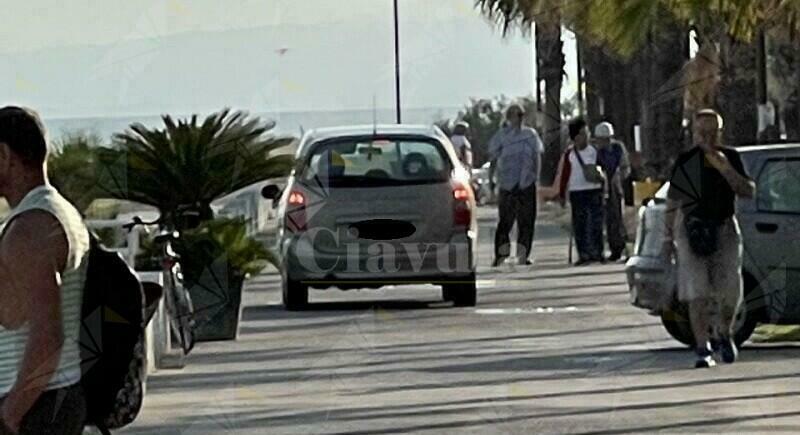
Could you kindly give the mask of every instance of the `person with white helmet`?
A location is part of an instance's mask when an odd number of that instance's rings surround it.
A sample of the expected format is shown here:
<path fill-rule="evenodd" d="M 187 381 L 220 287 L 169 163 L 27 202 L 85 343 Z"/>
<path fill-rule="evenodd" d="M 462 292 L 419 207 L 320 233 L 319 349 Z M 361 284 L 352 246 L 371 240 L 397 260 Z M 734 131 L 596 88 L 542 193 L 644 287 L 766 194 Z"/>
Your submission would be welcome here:
<path fill-rule="evenodd" d="M 607 176 L 607 194 L 605 204 L 605 221 L 606 235 L 610 253 L 608 260 L 613 262 L 620 260 L 626 250 L 627 238 L 627 231 L 625 227 L 623 215 L 624 193 L 623 183 L 630 173 L 630 163 L 625 145 L 615 138 L 614 126 L 609 122 L 601 122 L 595 127 L 594 136 L 596 145 L 598 149 L 598 163 L 604 170 Z"/>

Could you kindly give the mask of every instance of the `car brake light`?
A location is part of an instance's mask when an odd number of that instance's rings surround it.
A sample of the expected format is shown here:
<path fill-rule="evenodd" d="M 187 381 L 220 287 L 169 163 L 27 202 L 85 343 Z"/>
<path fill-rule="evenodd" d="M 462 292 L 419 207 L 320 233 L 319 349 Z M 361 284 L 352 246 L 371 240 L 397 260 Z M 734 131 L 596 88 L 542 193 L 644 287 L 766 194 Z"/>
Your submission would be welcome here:
<path fill-rule="evenodd" d="M 454 201 L 453 220 L 453 225 L 458 226 L 468 227 L 471 225 L 472 215 L 471 205 L 469 200 L 471 196 L 470 188 L 460 183 L 455 185 L 453 192 Z"/>
<path fill-rule="evenodd" d="M 298 206 L 304 206 L 305 204 L 305 197 L 302 192 L 294 191 L 292 192 L 291 192 L 288 198 L 288 203 L 289 205 Z"/>
<path fill-rule="evenodd" d="M 454 190 L 453 194 L 455 199 L 459 201 L 464 201 L 468 200 L 469 196 L 469 192 L 467 188 L 462 185 L 458 185 Z"/>
<path fill-rule="evenodd" d="M 288 204 L 286 218 L 286 225 L 289 231 L 294 232 L 301 232 L 307 230 L 306 201 L 306 197 L 301 191 L 292 191 L 289 195 L 287 199 Z"/>

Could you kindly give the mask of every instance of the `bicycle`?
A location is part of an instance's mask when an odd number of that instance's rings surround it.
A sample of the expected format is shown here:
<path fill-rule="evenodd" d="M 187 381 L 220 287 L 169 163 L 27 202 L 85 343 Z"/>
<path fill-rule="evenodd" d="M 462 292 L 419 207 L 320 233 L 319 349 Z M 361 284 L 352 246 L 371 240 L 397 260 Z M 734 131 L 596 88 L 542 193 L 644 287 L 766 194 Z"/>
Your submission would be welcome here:
<path fill-rule="evenodd" d="M 153 242 L 158 246 L 161 253 L 159 260 L 162 277 L 162 284 L 166 310 L 169 315 L 169 324 L 167 342 L 169 346 L 168 350 L 173 348 L 180 347 L 184 356 L 188 355 L 194 347 L 195 343 L 194 328 L 195 328 L 194 309 L 188 289 L 184 288 L 179 255 L 173 250 L 173 244 L 180 239 L 180 233 L 176 231 L 163 230 L 153 238 Z M 147 233 L 147 227 L 159 224 L 160 219 L 152 222 L 144 222 L 138 217 L 134 217 L 132 222 L 124 226 L 129 232 L 138 226 L 144 227 Z"/>

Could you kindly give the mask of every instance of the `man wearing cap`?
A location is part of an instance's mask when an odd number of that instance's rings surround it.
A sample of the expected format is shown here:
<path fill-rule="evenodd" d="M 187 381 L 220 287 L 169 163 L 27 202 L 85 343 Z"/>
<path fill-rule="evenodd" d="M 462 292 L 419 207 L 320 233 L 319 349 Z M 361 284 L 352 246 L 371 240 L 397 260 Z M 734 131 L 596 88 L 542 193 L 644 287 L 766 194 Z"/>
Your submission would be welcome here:
<path fill-rule="evenodd" d="M 506 116 L 507 126 L 501 128 L 490 141 L 489 152 L 493 167 L 496 163 L 498 182 L 500 191 L 498 208 L 499 220 L 495 236 L 495 252 L 494 267 L 501 265 L 510 255 L 510 246 L 509 233 L 516 222 L 518 228 L 517 259 L 520 265 L 531 265 L 530 257 L 532 247 L 537 210 L 537 187 L 541 165 L 541 156 L 544 152 L 544 146 L 536 130 L 524 125 L 525 112 L 521 105 L 513 104 L 507 109 Z"/>
<path fill-rule="evenodd" d="M 673 169 L 668 194 L 664 249 L 664 258 L 671 258 L 673 249 L 677 249 L 678 281 L 678 296 L 680 301 L 688 304 L 690 321 L 696 344 L 696 368 L 707 368 L 716 365 L 713 352 L 717 350 L 723 362 L 732 363 L 737 359 L 738 351 L 733 339 L 735 319 L 743 297 L 742 270 L 742 243 L 740 229 L 734 214 L 736 197 L 752 198 L 755 194 L 755 184 L 748 175 L 738 152 L 733 148 L 723 147 L 721 143 L 722 118 L 717 112 L 707 109 L 696 113 L 693 123 L 693 138 L 695 147 L 679 156 Z"/>
<path fill-rule="evenodd" d="M 627 231 L 624 224 L 623 213 L 624 192 L 623 181 L 630 175 L 630 164 L 625 144 L 613 138 L 615 134 L 613 125 L 609 122 L 602 122 L 595 127 L 594 135 L 598 153 L 597 161 L 604 171 L 607 177 L 607 194 L 605 204 L 605 224 L 607 240 L 610 251 L 609 261 L 619 261 L 626 249 Z"/>

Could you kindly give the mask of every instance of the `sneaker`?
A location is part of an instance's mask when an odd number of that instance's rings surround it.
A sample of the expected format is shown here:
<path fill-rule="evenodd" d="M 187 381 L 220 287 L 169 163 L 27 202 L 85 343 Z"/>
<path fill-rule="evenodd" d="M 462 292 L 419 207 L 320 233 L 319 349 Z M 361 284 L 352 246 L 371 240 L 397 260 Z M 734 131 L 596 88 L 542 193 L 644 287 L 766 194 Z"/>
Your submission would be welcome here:
<path fill-rule="evenodd" d="M 581 259 L 574 263 L 574 266 L 578 267 L 585 266 L 586 266 L 592 263 L 592 261 L 590 260 L 585 259 Z"/>
<path fill-rule="evenodd" d="M 492 263 L 492 267 L 495 268 L 499 267 L 504 264 L 507 258 L 505 257 L 497 257 Z"/>
<path fill-rule="evenodd" d="M 733 364 L 738 358 L 738 350 L 733 340 L 729 339 L 723 339 L 720 344 L 719 352 L 721 358 L 724 363 L 729 364 Z"/>
<path fill-rule="evenodd" d="M 702 356 L 698 355 L 695 365 L 696 369 L 708 368 L 712 368 L 716 366 L 716 363 L 712 355 Z"/>
<path fill-rule="evenodd" d="M 716 366 L 716 362 L 713 357 L 713 355 L 710 344 L 706 342 L 706 345 L 697 349 L 696 352 L 697 360 L 696 358 L 695 369 L 707 368 L 711 368 Z"/>
<path fill-rule="evenodd" d="M 607 259 L 608 262 L 612 262 L 613 263 L 621 260 L 622 256 L 622 253 L 612 253 Z"/>
<path fill-rule="evenodd" d="M 519 259 L 518 261 L 518 265 L 523 266 L 529 266 L 533 265 L 533 262 L 531 260 L 527 259 Z"/>

